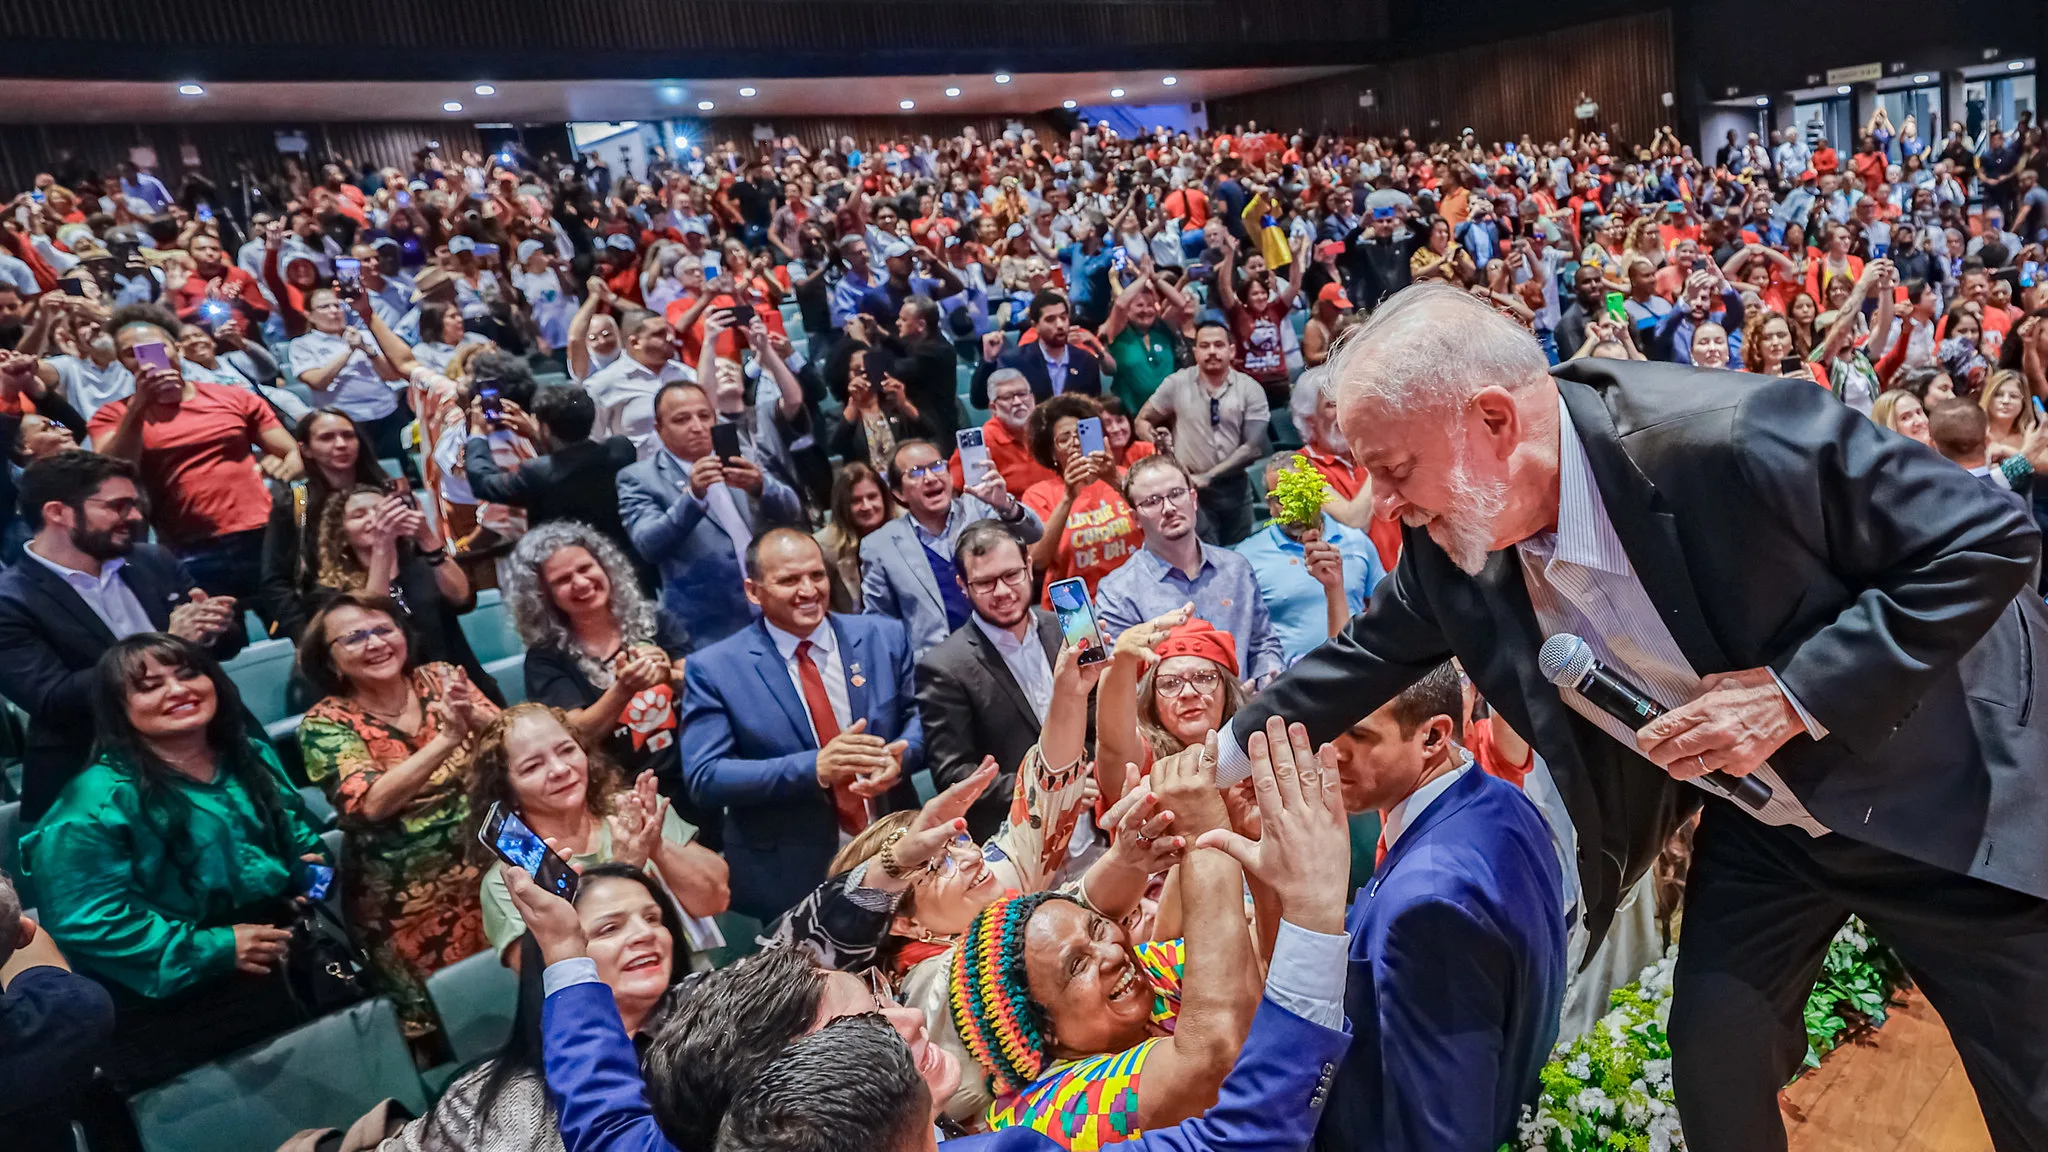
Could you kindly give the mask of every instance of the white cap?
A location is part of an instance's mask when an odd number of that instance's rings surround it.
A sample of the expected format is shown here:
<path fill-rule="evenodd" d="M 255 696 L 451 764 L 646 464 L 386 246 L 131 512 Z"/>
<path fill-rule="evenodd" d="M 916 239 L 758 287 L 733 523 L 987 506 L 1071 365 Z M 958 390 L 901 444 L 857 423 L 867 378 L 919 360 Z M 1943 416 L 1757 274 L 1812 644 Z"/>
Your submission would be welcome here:
<path fill-rule="evenodd" d="M 535 254 L 544 250 L 545 246 L 539 239 L 528 239 L 520 242 L 517 248 L 517 259 L 522 265 Z"/>
<path fill-rule="evenodd" d="M 451 253 L 474 252 L 476 248 L 476 241 L 467 235 L 457 235 L 449 240 L 448 248 Z"/>

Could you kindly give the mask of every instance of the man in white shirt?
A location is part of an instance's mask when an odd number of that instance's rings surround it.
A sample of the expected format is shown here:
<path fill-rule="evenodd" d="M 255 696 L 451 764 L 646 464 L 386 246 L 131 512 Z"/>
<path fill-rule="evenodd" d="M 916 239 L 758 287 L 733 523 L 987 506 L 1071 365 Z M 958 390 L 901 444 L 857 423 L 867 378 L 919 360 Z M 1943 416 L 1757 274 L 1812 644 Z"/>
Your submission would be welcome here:
<path fill-rule="evenodd" d="M 661 446 L 655 430 L 654 398 L 664 384 L 674 381 L 697 382 L 696 372 L 676 358 L 674 330 L 661 315 L 649 311 L 628 319 L 623 340 L 623 355 L 583 383 L 598 408 L 594 438 L 623 435 L 633 442 L 639 460 L 649 460 Z"/>

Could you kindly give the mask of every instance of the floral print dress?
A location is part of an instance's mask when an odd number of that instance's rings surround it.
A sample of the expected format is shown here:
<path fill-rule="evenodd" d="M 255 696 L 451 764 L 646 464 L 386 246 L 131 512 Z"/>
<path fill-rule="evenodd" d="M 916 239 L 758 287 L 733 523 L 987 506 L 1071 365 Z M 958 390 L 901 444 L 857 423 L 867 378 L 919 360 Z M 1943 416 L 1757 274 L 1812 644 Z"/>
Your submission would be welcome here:
<path fill-rule="evenodd" d="M 472 748 L 467 744 L 448 755 L 395 817 L 371 821 L 362 808 L 374 781 L 431 742 L 440 730 L 433 708 L 457 672 L 451 664 L 435 663 L 414 670 L 411 684 L 421 703 L 422 724 L 411 734 L 342 697 L 324 698 L 306 713 L 299 730 L 307 777 L 327 791 L 346 836 L 344 844 L 344 899 L 352 926 L 366 949 L 381 986 L 394 1000 L 408 1037 L 418 1039 L 439 1031 L 423 982 L 433 971 L 487 949 L 478 897 L 481 869 L 467 860 L 462 830 L 468 813 L 462 782 Z M 474 695 L 472 730 L 482 729 L 499 710 L 479 693 Z"/>

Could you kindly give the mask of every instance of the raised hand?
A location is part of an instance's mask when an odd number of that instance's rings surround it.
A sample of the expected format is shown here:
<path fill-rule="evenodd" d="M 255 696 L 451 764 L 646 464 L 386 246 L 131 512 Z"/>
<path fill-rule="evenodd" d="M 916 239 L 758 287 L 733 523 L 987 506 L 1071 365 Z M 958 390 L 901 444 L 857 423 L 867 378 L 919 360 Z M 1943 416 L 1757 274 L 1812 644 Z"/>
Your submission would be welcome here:
<path fill-rule="evenodd" d="M 1222 850 L 1238 861 L 1246 873 L 1277 893 L 1284 918 L 1307 930 L 1334 935 L 1343 929 L 1350 843 L 1347 814 L 1343 804 L 1334 751 L 1329 744 L 1312 754 L 1305 727 L 1272 717 L 1263 732 L 1253 732 L 1246 744 L 1263 828 L 1257 841 L 1227 829 L 1212 829 L 1197 836 L 1196 847 Z"/>

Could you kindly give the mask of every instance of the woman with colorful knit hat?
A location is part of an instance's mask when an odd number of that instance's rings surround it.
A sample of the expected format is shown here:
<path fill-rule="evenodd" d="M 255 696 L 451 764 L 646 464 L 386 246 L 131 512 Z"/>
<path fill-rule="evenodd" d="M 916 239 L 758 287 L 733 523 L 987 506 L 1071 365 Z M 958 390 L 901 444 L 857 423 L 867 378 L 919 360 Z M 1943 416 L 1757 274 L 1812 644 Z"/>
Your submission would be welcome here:
<path fill-rule="evenodd" d="M 948 992 L 953 1022 L 972 1057 L 989 1075 L 997 1100 L 986 1115 L 991 1128 L 1026 1126 L 1077 1152 L 1089 1152 L 1186 1119 L 1210 1107 L 1241 1046 L 1259 997 L 1259 973 L 1244 915 L 1242 871 L 1231 858 L 1215 850 L 1189 850 L 1178 871 L 1178 900 L 1188 936 L 1180 941 L 1134 943 L 1119 924 L 1063 894 L 1047 892 L 1003 897 L 977 913 L 955 950 Z M 1198 746 L 1158 761 L 1152 767 L 1151 788 L 1174 817 L 1175 832 L 1191 843 L 1204 831 L 1229 827 L 1229 818 L 1215 783 L 1213 753 Z"/>
<path fill-rule="evenodd" d="M 1024 755 L 1007 822 L 984 846 L 963 837 L 931 868 L 919 869 L 898 905 L 875 961 L 893 980 L 903 1003 L 926 1012 L 931 1042 L 954 1054 L 962 1070 L 960 1086 L 944 1104 L 947 1115 L 964 1124 L 975 1125 L 993 1100 L 988 1081 L 961 1041 L 952 1021 L 947 992 L 955 945 L 976 914 L 1000 897 L 1044 891 L 1065 859 L 1077 817 L 1087 803 L 1091 773 L 1084 746 L 1090 698 L 1103 665 L 1078 666 L 1075 648 L 1066 648 L 1055 664 L 1053 691 L 1038 743 Z M 1086 906 L 1120 922 L 1136 908 L 1151 876 L 1178 863 L 1182 839 L 1171 833 L 1172 818 L 1146 788 L 1123 798 L 1103 825 L 1119 833 L 1113 846 L 1063 891 Z M 894 813 L 869 826 L 840 852 L 829 869 L 835 876 L 871 860 L 871 870 L 887 870 L 914 813 Z"/>

